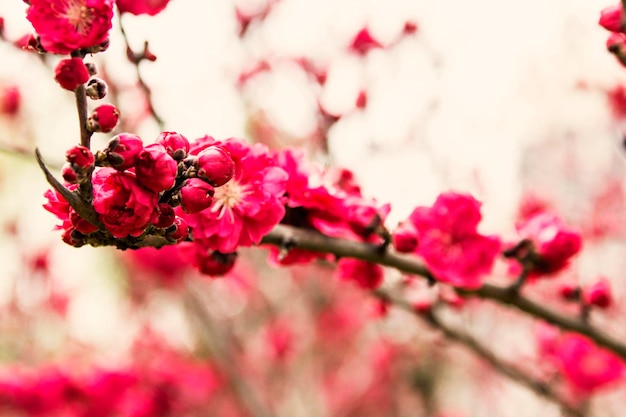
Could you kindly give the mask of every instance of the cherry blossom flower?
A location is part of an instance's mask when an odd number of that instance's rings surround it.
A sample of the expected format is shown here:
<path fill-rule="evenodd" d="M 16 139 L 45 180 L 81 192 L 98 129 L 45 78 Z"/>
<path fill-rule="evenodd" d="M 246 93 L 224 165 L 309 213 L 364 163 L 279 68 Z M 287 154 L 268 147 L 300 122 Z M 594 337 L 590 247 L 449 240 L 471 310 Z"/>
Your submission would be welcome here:
<path fill-rule="evenodd" d="M 476 230 L 481 219 L 480 208 L 480 203 L 470 195 L 451 192 L 440 194 L 432 207 L 417 207 L 409 217 L 418 232 L 418 243 L 417 252 L 424 260 L 426 264 L 437 280 L 464 288 L 479 288 L 482 284 L 482 276 L 490 272 L 500 248 L 499 238 L 479 234 Z"/>
<path fill-rule="evenodd" d="M 68 54 L 74 50 L 91 48 L 105 43 L 108 38 L 108 33 L 112 26 L 113 10 L 113 0 L 31 0 L 27 13 L 27 18 L 32 24 L 39 37 L 40 44 L 47 52 L 58 54 Z"/>
<path fill-rule="evenodd" d="M 259 243 L 262 237 L 270 231 L 285 215 L 284 196 L 287 173 L 276 165 L 275 159 L 264 145 L 249 145 L 238 139 L 230 139 L 219 143 L 212 138 L 207 137 L 192 145 L 191 154 L 196 155 L 213 146 L 219 146 L 229 154 L 234 163 L 234 176 L 225 184 L 216 188 L 211 207 L 198 213 L 185 216 L 193 230 L 193 236 L 198 245 L 225 253 L 233 252 L 240 246 L 249 246 Z"/>
<path fill-rule="evenodd" d="M 159 13 L 165 9 L 168 4 L 170 0 L 116 0 L 116 4 L 118 8 L 121 13 L 129 13 L 135 15 L 148 15 L 153 16 Z"/>
<path fill-rule="evenodd" d="M 138 182 L 134 174 L 127 172 L 120 172 L 111 168 L 101 168 L 94 173 L 93 178 L 94 199 L 93 206 L 103 224 L 112 235 L 117 238 L 123 238 L 129 236 L 140 236 L 149 224 L 158 220 L 158 194 L 142 187 Z"/>

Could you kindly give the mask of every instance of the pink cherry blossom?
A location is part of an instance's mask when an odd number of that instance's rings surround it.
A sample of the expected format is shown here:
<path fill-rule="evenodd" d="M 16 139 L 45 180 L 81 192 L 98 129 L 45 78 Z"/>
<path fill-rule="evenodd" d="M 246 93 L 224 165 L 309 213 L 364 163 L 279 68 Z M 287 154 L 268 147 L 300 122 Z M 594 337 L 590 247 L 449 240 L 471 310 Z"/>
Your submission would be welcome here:
<path fill-rule="evenodd" d="M 470 195 L 451 192 L 440 194 L 432 207 L 417 207 L 410 216 L 410 220 L 418 231 L 418 243 L 417 252 L 424 260 L 426 264 L 437 280 L 464 288 L 479 288 L 482 284 L 482 277 L 491 271 L 494 262 L 500 248 L 499 238 L 479 234 L 476 230 L 481 219 L 480 208 L 480 203 Z"/>

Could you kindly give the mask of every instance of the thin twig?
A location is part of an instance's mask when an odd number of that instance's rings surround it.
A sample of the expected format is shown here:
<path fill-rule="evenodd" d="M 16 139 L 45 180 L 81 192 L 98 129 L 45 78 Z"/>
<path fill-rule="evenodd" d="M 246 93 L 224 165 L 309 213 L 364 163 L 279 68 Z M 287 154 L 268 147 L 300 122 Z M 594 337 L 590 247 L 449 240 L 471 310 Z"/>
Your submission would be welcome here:
<path fill-rule="evenodd" d="M 566 413 L 572 417 L 584 417 L 584 413 L 566 402 L 558 394 L 548 383 L 536 379 L 524 372 L 524 371 L 500 358 L 496 354 L 474 337 L 468 333 L 446 323 L 436 314 L 436 308 L 429 314 L 416 314 L 431 326 L 439 330 L 445 335 L 446 339 L 457 343 L 463 346 L 485 361 L 493 368 L 501 374 L 527 388 L 537 395 L 547 400 L 556 404 Z M 413 307 L 405 300 L 386 291 L 381 290 L 377 290 L 376 294 L 386 300 L 390 301 L 396 306 L 415 314 Z"/>
<path fill-rule="evenodd" d="M 301 229 L 283 225 L 278 225 L 267 235 L 263 238 L 262 243 L 282 247 L 298 248 L 323 253 L 330 253 L 340 257 L 346 257 L 358 259 L 394 268 L 402 272 L 421 276 L 431 279 L 436 279 L 418 259 L 412 256 L 399 254 L 390 249 L 384 253 L 380 253 L 375 245 L 329 237 L 314 231 Z M 544 320 L 557 326 L 564 330 L 575 332 L 585 336 L 592 340 L 598 345 L 604 347 L 626 360 L 626 344 L 617 340 L 579 319 L 566 316 L 544 306 L 525 297 L 518 292 L 512 291 L 508 288 L 485 284 L 477 290 L 456 290 L 463 296 L 474 297 L 493 301 L 506 306 L 514 307 L 536 318 Z"/>
<path fill-rule="evenodd" d="M 145 96 L 150 114 L 157 124 L 160 130 L 164 130 L 164 126 L 165 124 L 163 118 L 159 115 L 154 106 L 152 99 L 152 90 L 148 84 L 145 81 L 141 73 L 140 64 L 143 59 L 136 60 L 130 60 L 135 67 L 137 80 L 141 89 Z M 122 21 L 122 13 L 118 13 L 118 21 L 121 34 L 124 40 L 127 51 L 130 51 L 135 54 L 130 45 L 130 43 Z"/>
<path fill-rule="evenodd" d="M 216 361 L 220 364 L 220 368 L 226 375 L 232 388 L 240 398 L 250 414 L 259 417 L 273 417 L 274 415 L 263 402 L 257 393 L 243 377 L 239 369 L 238 362 L 232 355 L 232 347 L 234 340 L 234 336 L 218 329 L 215 323 L 206 310 L 203 303 L 198 294 L 201 290 L 191 283 L 186 289 L 184 296 L 185 304 L 192 317 L 200 328 L 198 333 L 202 340 L 210 350 Z"/>

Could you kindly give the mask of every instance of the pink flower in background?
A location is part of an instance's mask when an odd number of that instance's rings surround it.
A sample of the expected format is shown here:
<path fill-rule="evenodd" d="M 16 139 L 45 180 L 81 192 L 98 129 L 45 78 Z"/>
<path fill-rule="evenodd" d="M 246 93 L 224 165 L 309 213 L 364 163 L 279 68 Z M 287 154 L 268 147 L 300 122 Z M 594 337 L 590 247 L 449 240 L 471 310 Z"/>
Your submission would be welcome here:
<path fill-rule="evenodd" d="M 379 265 L 356 259 L 343 258 L 339 260 L 336 273 L 340 279 L 354 282 L 363 289 L 374 289 L 378 287 L 382 284 L 384 276 L 384 269 Z"/>
<path fill-rule="evenodd" d="M 218 144 L 230 154 L 235 166 L 234 176 L 225 184 L 216 188 L 211 206 L 199 213 L 185 216 L 193 230 L 193 238 L 201 247 L 217 250 L 224 253 L 234 252 L 239 246 L 249 246 L 259 243 L 262 237 L 278 224 L 285 214 L 284 196 L 287 173 L 276 165 L 275 159 L 264 145 L 250 145 L 239 139 L 230 139 Z M 192 146 L 191 154 L 199 154 L 205 149 L 216 144 L 212 138 L 206 138 Z"/>
<path fill-rule="evenodd" d="M 94 199 L 93 206 L 102 222 L 115 238 L 121 238 L 141 235 L 149 224 L 158 220 L 158 194 L 144 188 L 138 183 L 134 174 L 127 172 L 120 172 L 111 168 L 101 168 L 94 173 L 93 178 Z"/>
<path fill-rule="evenodd" d="M 365 55 L 371 50 L 377 48 L 382 48 L 382 45 L 379 41 L 372 37 L 368 28 L 362 28 L 356 35 L 353 39 L 349 47 L 350 50 L 360 55 Z"/>
<path fill-rule="evenodd" d="M 27 13 L 27 18 L 32 24 L 40 39 L 41 46 L 48 52 L 56 54 L 68 54 L 74 50 L 93 47 L 105 43 L 108 38 L 108 33 L 112 26 L 113 10 L 113 0 L 31 0 Z"/>
<path fill-rule="evenodd" d="M 143 14 L 153 16 L 159 13 L 165 9 L 168 4 L 170 0 L 116 0 L 117 7 L 121 13 L 129 13 L 135 15 L 141 15 Z"/>
<path fill-rule="evenodd" d="M 575 391 L 581 394 L 589 395 L 596 391 L 620 380 L 624 372 L 624 364 L 615 354 L 600 348 L 587 339 L 577 334 L 568 334 L 561 337 L 555 352 L 557 364 L 567 381 Z"/>
<path fill-rule="evenodd" d="M 613 302 L 613 298 L 610 283 L 606 278 L 602 277 L 598 281 L 591 285 L 583 288 L 582 297 L 585 304 L 595 306 L 601 308 L 607 308 L 611 306 Z"/>
<path fill-rule="evenodd" d="M 567 225 L 560 218 L 553 214 L 544 212 L 534 215 L 522 223 L 517 225 L 519 235 L 523 239 L 527 239 L 532 242 L 534 250 L 539 257 L 533 264 L 532 272 L 535 274 L 553 274 L 567 267 L 572 257 L 580 251 L 582 246 L 582 238 L 580 233 L 572 227 Z"/>
<path fill-rule="evenodd" d="M 418 232 L 418 241 L 417 252 L 424 260 L 426 264 L 437 280 L 464 288 L 479 288 L 482 284 L 482 276 L 490 272 L 500 249 L 500 242 L 497 237 L 480 235 L 476 230 L 481 219 L 480 208 L 480 203 L 470 195 L 451 192 L 440 194 L 432 207 L 417 207 L 409 217 Z"/>
<path fill-rule="evenodd" d="M 20 109 L 22 101 L 22 96 L 19 87 L 16 85 L 0 85 L 0 114 L 4 114 L 9 116 L 13 116 L 17 115 Z"/>

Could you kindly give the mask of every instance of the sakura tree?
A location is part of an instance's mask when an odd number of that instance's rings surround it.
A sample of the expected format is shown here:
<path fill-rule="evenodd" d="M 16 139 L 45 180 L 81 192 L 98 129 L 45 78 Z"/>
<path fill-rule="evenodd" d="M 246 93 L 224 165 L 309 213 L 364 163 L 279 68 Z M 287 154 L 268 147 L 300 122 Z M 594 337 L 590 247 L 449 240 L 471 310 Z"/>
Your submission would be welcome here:
<path fill-rule="evenodd" d="M 620 80 L 626 60 L 626 4 L 586 6 L 565 11 L 548 1 L 526 6 L 480 3 L 358 2 L 271 0 L 223 2 L 201 6 L 166 0 L 32 0 L 0 6 L 0 53 L 6 68 L 0 72 L 0 139 L 3 152 L 5 273 L 0 310 L 0 413 L 12 416 L 435 416 L 619 416 L 623 411 L 626 340 L 622 277 L 626 212 L 623 149 L 626 91 Z M 507 55 L 533 48 L 542 33 L 577 41 L 583 52 L 563 50 L 568 42 L 546 46 L 516 73 Z M 573 23 L 535 22 L 548 3 L 556 8 L 549 16 Z M 496 97 L 515 97 L 503 111 Z M 606 67 L 582 65 L 589 56 Z M 473 14 L 488 18 L 471 24 Z M 526 22 L 517 28 L 512 15 Z"/>

